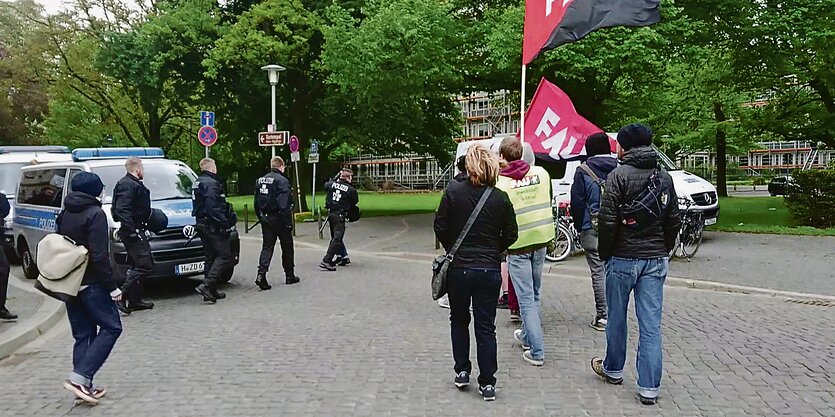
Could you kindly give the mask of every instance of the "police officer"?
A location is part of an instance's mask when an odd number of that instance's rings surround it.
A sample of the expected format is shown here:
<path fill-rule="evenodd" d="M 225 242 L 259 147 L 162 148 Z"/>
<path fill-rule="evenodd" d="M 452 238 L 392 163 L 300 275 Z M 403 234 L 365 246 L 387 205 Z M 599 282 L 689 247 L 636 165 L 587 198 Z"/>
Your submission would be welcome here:
<path fill-rule="evenodd" d="M 4 249 L 0 247 L 0 314 L 0 319 L 5 320 L 13 320 L 17 319 L 17 316 L 13 314 L 5 307 L 10 271 L 10 265 L 5 255 Z M 10 212 L 10 205 L 4 192 L 0 190 L 0 222 L 3 222 Z M 0 224 L 0 237 L 2 234 L 2 224 Z M 0 246 L 2 245 L 0 241 Z"/>
<path fill-rule="evenodd" d="M 271 159 L 271 171 L 257 180 L 256 185 L 254 204 L 256 214 L 260 221 L 262 233 L 262 250 L 260 256 L 256 284 L 262 291 L 271 289 L 266 277 L 273 256 L 276 239 L 280 241 L 282 256 L 282 263 L 285 274 L 285 284 L 297 284 L 300 280 L 294 273 L 294 250 L 292 232 L 292 220 L 293 206 L 290 181 L 284 173 L 285 169 L 285 161 L 280 157 L 276 156 Z"/>
<path fill-rule="evenodd" d="M 153 266 L 150 245 L 147 231 L 147 222 L 151 215 L 151 205 L 150 192 L 143 183 L 144 169 L 141 159 L 137 157 L 129 157 L 125 163 L 126 175 L 116 183 L 113 193 L 113 202 L 111 210 L 114 220 L 122 224 L 117 234 L 125 247 L 130 265 L 121 289 L 125 296 L 121 301 L 117 302 L 118 309 L 124 314 L 129 314 L 133 311 L 146 310 L 154 307 L 154 303 L 142 301 L 143 289 L 143 280 L 150 275 Z"/>
<path fill-rule="evenodd" d="M 348 212 L 356 207 L 358 203 L 358 194 L 355 188 L 351 184 L 353 174 L 350 169 L 345 168 L 341 171 L 339 180 L 335 181 L 327 190 L 326 207 L 329 210 L 328 221 L 330 225 L 331 238 L 327 253 L 320 264 L 321 269 L 327 271 L 335 271 L 336 269 L 333 259 L 335 255 L 343 249 L 343 240 L 345 232 L 345 223 L 348 216 Z"/>
<path fill-rule="evenodd" d="M 201 173 L 193 185 L 193 210 L 192 214 L 196 219 L 196 229 L 204 248 L 206 259 L 203 283 L 194 289 L 203 297 L 205 301 L 213 304 L 218 300 L 226 297 L 225 293 L 216 291 L 222 277 L 234 268 L 234 262 L 230 242 L 230 234 L 234 229 L 237 219 L 226 199 L 225 187 L 222 180 L 217 174 L 216 162 L 210 158 L 205 158 L 200 161 Z"/>

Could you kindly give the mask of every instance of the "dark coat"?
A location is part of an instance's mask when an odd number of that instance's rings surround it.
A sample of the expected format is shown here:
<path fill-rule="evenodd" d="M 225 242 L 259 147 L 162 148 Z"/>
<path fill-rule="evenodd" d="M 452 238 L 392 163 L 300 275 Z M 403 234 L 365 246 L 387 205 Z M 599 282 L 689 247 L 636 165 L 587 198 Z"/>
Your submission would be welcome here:
<path fill-rule="evenodd" d="M 450 265 L 455 268 L 500 270 L 502 255 L 518 238 L 518 229 L 515 213 L 507 193 L 495 187 Z M 441 200 L 434 222 L 434 230 L 437 238 L 447 251 L 452 247 L 463 229 L 470 215 L 474 210 L 486 187 L 476 187 L 469 180 L 465 181 L 454 181 L 449 184 Z"/>
<path fill-rule="evenodd" d="M 113 190 L 113 200 L 111 210 L 114 220 L 121 222 L 121 233 L 128 234 L 134 234 L 136 230 L 144 230 L 151 215 L 151 203 L 150 192 L 146 186 L 136 177 L 129 173 L 118 181 Z"/>
<path fill-rule="evenodd" d="M 680 224 L 677 196 L 670 175 L 658 166 L 656 151 L 650 147 L 645 146 L 634 148 L 627 152 L 620 166 L 610 173 L 605 185 L 605 191 L 602 197 L 598 216 L 599 222 L 599 252 L 601 259 L 607 259 L 612 256 L 643 259 L 667 257 L 673 248 Z M 662 172 L 662 180 L 668 185 L 670 192 L 670 201 L 666 213 L 661 220 L 641 230 L 626 228 L 619 213 L 621 205 L 635 200 L 646 188 L 651 175 L 656 168 Z"/>
<path fill-rule="evenodd" d="M 291 184 L 288 177 L 279 170 L 274 169 L 256 181 L 256 186 L 254 202 L 254 206 L 257 217 L 269 215 L 289 216 L 292 212 L 293 208 L 293 204 Z"/>
<path fill-rule="evenodd" d="M 206 222 L 211 225 L 224 230 L 233 227 L 235 222 L 228 216 L 229 212 L 226 197 L 225 188 L 222 181 L 218 175 L 207 171 L 202 171 L 193 185 L 193 208 L 192 215 L 199 221 Z"/>
<path fill-rule="evenodd" d="M 358 194 L 352 184 L 342 179 L 340 179 L 334 182 L 330 182 L 326 187 L 327 196 L 326 199 L 326 207 L 330 213 L 338 214 L 341 213 L 346 213 L 359 203 Z"/>
<path fill-rule="evenodd" d="M 99 284 L 111 292 L 118 288 L 113 276 L 109 253 L 109 230 L 106 215 L 101 207 L 101 202 L 96 198 L 84 193 L 75 191 L 68 194 L 64 200 L 64 210 L 57 219 L 57 233 L 68 237 L 88 249 L 90 259 L 81 285 Z"/>
<path fill-rule="evenodd" d="M 9 215 L 10 211 L 10 205 L 8 200 L 5 194 L 1 192 L 0 193 L 0 221 L 1 221 L 6 218 L 5 217 Z M 2 226 L 3 222 L 0 222 L 0 226 Z"/>
<path fill-rule="evenodd" d="M 600 204 L 600 188 L 596 182 L 582 169 L 577 167 L 571 189 L 570 202 L 571 213 L 575 226 L 579 231 L 583 231 L 593 229 L 590 212 L 599 212 Z M 590 157 L 585 163 L 601 180 L 605 181 L 611 171 L 617 167 L 617 160 L 608 156 Z"/>

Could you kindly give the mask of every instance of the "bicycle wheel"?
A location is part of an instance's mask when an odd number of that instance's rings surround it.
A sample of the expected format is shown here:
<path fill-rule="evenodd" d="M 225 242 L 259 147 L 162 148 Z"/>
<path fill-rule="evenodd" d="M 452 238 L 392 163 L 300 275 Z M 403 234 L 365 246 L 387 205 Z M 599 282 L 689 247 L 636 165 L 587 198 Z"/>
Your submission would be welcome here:
<path fill-rule="evenodd" d="M 683 256 L 689 259 L 696 255 L 703 237 L 704 224 L 701 216 L 696 216 L 693 220 L 694 221 L 689 227 L 687 238 L 682 247 Z"/>
<path fill-rule="evenodd" d="M 562 225 L 558 225 L 556 232 L 556 246 L 554 250 L 546 253 L 546 260 L 553 262 L 558 262 L 567 258 L 571 252 L 572 247 L 571 238 L 568 229 Z"/>

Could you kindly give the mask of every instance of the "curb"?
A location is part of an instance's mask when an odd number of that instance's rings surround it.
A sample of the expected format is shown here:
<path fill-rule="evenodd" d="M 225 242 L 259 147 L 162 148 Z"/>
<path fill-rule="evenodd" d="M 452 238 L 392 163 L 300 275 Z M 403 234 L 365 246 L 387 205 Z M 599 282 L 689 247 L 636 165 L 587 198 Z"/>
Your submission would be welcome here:
<path fill-rule="evenodd" d="M 10 279 L 9 284 L 14 286 L 18 289 L 42 296 L 43 300 L 40 306 L 32 316 L 24 320 L 20 321 L 8 330 L 0 334 L 0 359 L 6 358 L 25 345 L 33 341 L 57 324 L 61 319 L 65 312 L 65 306 L 62 302 L 47 296 L 36 290 L 31 286 L 26 285 L 18 279 Z"/>

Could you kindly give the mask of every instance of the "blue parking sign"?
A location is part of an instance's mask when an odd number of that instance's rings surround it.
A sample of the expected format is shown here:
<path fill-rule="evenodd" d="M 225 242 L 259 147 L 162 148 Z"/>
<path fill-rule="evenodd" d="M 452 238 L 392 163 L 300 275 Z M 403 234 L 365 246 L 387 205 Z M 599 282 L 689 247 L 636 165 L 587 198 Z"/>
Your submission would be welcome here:
<path fill-rule="evenodd" d="M 215 125 L 215 113 L 210 111 L 201 111 L 200 114 L 200 120 L 201 126 L 209 126 L 214 127 Z"/>

